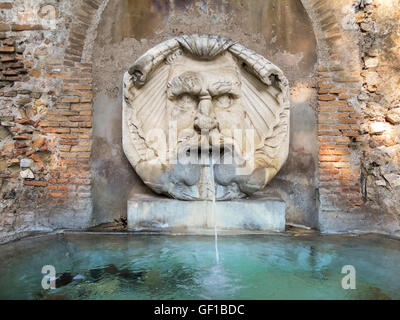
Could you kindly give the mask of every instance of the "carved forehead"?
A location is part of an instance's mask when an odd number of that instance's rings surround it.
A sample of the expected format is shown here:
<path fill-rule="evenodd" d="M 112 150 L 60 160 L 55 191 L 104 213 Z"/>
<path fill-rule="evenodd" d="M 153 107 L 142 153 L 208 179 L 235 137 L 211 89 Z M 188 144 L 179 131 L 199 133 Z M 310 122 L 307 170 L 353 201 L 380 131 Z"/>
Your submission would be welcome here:
<path fill-rule="evenodd" d="M 229 78 L 233 80 L 238 79 L 239 75 L 239 72 L 237 64 L 234 59 L 230 53 L 225 53 L 212 60 L 199 60 L 185 55 L 179 56 L 171 66 L 169 76 L 169 80 L 175 77 L 180 76 L 185 73 L 189 72 L 193 75 L 198 75 L 203 78 L 207 75 L 213 78 L 218 77 L 225 78 Z"/>

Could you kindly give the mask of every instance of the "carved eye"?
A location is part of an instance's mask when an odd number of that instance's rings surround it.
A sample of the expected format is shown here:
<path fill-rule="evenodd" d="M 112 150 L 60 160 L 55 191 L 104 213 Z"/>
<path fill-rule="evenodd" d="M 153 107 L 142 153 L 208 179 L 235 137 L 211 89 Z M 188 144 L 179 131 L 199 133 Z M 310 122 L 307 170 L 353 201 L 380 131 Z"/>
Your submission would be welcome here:
<path fill-rule="evenodd" d="M 224 94 L 213 98 L 214 103 L 215 107 L 220 108 L 228 108 L 232 105 L 233 97 L 229 94 Z"/>
<path fill-rule="evenodd" d="M 178 96 L 176 100 L 177 104 L 181 109 L 186 110 L 191 110 L 197 107 L 198 103 L 197 99 L 191 95 L 186 93 Z"/>

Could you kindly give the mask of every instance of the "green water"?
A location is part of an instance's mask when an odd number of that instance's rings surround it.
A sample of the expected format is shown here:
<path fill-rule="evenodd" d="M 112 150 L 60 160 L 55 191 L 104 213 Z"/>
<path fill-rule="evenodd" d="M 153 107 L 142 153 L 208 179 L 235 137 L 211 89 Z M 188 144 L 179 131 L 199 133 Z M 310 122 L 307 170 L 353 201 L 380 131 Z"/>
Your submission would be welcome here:
<path fill-rule="evenodd" d="M 300 237 L 271 235 L 233 236 L 219 236 L 219 264 L 216 264 L 214 237 L 142 235 L 119 235 L 72 234 L 47 236 L 24 240 L 0 246 L 0 299 L 400 299 L 400 241 L 376 236 L 360 237 L 304 236 Z M 67 281 L 59 280 L 57 289 L 43 290 L 41 284 L 43 275 L 41 271 L 44 265 L 53 265 L 59 278 Z M 344 275 L 341 271 L 344 265 L 353 265 L 356 270 L 356 290 L 343 290 L 341 284 Z"/>

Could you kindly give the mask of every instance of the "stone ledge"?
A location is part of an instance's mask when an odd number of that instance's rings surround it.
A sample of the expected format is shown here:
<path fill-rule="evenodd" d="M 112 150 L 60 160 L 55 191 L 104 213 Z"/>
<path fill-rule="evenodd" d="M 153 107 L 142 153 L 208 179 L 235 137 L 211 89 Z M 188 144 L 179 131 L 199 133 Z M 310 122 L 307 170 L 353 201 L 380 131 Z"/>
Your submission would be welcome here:
<path fill-rule="evenodd" d="M 183 230 L 194 233 L 203 232 L 207 234 L 209 231 L 214 229 L 213 203 L 209 201 L 183 201 L 159 197 L 143 196 L 135 196 L 128 200 L 128 230 L 134 231 L 147 230 L 157 231 L 168 230 Z M 216 201 L 216 216 L 217 229 L 221 231 L 228 230 L 276 231 L 281 232 L 285 230 L 285 219 L 286 203 L 280 200 L 261 198 L 255 199 L 244 199 L 228 201 Z"/>

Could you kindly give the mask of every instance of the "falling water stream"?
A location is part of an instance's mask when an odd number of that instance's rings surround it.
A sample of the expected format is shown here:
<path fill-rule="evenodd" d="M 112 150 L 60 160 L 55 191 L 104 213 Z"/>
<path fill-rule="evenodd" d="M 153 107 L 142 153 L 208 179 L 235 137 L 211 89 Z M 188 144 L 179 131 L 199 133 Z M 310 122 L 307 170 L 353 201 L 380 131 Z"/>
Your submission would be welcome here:
<path fill-rule="evenodd" d="M 212 199 L 212 216 L 214 220 L 214 227 L 215 247 L 216 259 L 216 263 L 219 264 L 219 260 L 218 241 L 217 225 L 216 212 L 216 193 L 215 189 L 214 170 L 214 166 L 213 161 L 212 152 L 210 152 L 209 161 L 211 177 L 211 181 Z"/>

